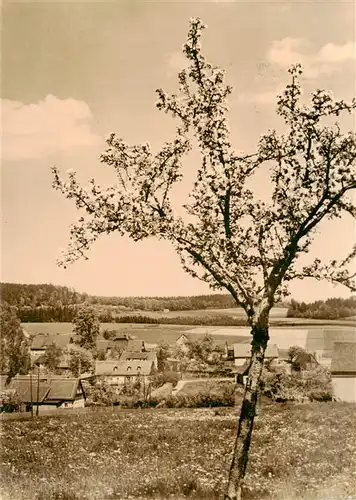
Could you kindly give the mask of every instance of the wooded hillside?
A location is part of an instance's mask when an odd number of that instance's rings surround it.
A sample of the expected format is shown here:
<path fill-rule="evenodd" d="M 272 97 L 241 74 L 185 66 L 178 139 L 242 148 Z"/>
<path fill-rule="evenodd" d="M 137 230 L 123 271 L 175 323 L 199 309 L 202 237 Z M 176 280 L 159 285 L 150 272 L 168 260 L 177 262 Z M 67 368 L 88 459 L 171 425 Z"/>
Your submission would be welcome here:
<path fill-rule="evenodd" d="M 212 309 L 224 309 L 233 308 L 235 304 L 231 296 L 223 294 L 216 294 L 192 296 L 160 297 L 110 297 L 90 295 L 86 293 L 79 293 L 69 287 L 46 284 L 33 285 L 10 283 L 0 283 L 1 301 L 17 307 L 20 319 L 24 322 L 71 322 L 74 317 L 79 306 L 84 305 L 94 305 L 97 309 L 101 322 L 117 321 L 116 316 L 127 311 L 127 317 L 131 321 L 138 322 L 139 318 L 132 316 L 129 312 L 138 311 L 162 311 L 166 309 L 173 311 L 182 311 Z M 292 299 L 289 304 L 285 303 L 279 305 L 288 308 L 288 317 L 295 317 L 319 319 L 340 319 L 356 315 L 356 297 L 351 297 L 347 299 L 331 298 L 325 301 L 317 301 L 312 303 L 298 302 Z M 141 322 L 160 322 L 151 318 L 143 318 Z M 223 325 L 229 320 L 235 325 L 232 318 L 225 318 Z M 166 322 L 171 323 L 175 320 L 166 318 Z M 120 318 L 121 322 L 126 318 Z"/>

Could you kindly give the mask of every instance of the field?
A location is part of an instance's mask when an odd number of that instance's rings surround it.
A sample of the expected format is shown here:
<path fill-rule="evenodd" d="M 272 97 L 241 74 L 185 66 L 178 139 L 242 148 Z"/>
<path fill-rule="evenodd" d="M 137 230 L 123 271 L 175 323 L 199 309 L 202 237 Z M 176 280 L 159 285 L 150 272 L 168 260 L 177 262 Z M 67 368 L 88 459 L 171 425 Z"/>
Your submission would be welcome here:
<path fill-rule="evenodd" d="M 203 410 L 109 410 L 103 412 L 87 412 L 79 416 L 70 413 L 65 417 L 42 417 L 36 420 L 14 420 L 1 422 L 1 483 L 0 496 L 2 500 L 58 500 L 181 499 L 186 498 L 211 500 L 221 498 L 229 466 L 236 425 L 237 409 Z M 315 403 L 302 405 L 274 405 L 264 406 L 255 426 L 251 456 L 246 479 L 245 500 L 350 500 L 356 498 L 356 405 L 339 403 Z"/>
<path fill-rule="evenodd" d="M 170 343 L 174 343 L 179 336 L 183 333 L 193 332 L 202 334 L 206 333 L 210 333 L 216 342 L 223 345 L 226 341 L 230 344 L 249 341 L 249 336 L 246 337 L 246 327 L 217 327 L 215 326 L 199 327 L 179 325 L 155 325 L 112 323 L 103 323 L 100 330 L 109 329 L 113 329 L 128 333 L 134 337 L 145 341 L 148 347 L 163 341 Z M 329 325 L 324 325 L 311 323 L 307 327 L 303 326 L 292 326 L 286 323 L 285 328 L 289 330 L 308 330 L 307 339 L 307 349 L 314 353 L 317 350 L 322 350 L 329 355 L 331 355 L 331 340 L 338 340 L 351 341 L 356 340 L 356 329 L 349 326 L 336 323 Z M 58 333 L 67 333 L 72 332 L 73 327 L 72 323 L 23 323 L 23 325 L 30 334 L 45 333 L 53 334 Z M 273 328 L 277 331 L 278 327 Z"/>
<path fill-rule="evenodd" d="M 173 311 L 169 311 L 164 313 L 161 311 L 133 311 L 133 313 L 129 312 L 121 312 L 120 315 L 139 314 L 155 318 L 160 317 L 166 317 L 170 318 L 181 317 L 204 317 L 225 315 L 234 318 L 245 318 L 245 311 L 241 308 L 227 308 L 215 309 L 210 309 L 193 310 Z M 273 308 L 271 311 L 271 318 L 285 318 L 287 314 L 287 308 Z"/>

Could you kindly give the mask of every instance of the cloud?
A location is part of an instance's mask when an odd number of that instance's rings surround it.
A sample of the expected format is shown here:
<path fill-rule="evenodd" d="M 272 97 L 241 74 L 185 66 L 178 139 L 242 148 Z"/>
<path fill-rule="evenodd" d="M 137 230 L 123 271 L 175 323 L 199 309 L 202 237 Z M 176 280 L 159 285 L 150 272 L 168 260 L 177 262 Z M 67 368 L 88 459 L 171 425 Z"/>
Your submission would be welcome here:
<path fill-rule="evenodd" d="M 341 63 L 349 61 L 356 59 L 356 46 L 355 42 L 349 42 L 343 45 L 338 45 L 331 43 L 326 44 L 321 48 L 319 52 L 319 56 L 320 60 L 329 63 Z"/>
<path fill-rule="evenodd" d="M 288 67 L 296 63 L 301 63 L 304 68 L 304 75 L 308 78 L 315 78 L 322 74 L 329 74 L 342 70 L 345 64 L 356 60 L 356 43 L 350 41 L 344 44 L 339 45 L 332 43 L 328 43 L 322 47 L 314 54 L 310 52 L 310 45 L 304 40 L 296 38 L 285 38 L 273 42 L 267 52 L 267 60 L 271 63 L 284 67 Z"/>
<path fill-rule="evenodd" d="M 83 101 L 68 98 L 62 100 L 52 95 L 47 95 L 45 99 L 32 104 L 25 104 L 21 102 L 5 99 L 1 100 L 2 122 L 2 158 L 9 160 L 36 159 L 71 150 L 76 147 L 86 147 L 96 145 L 102 142 L 101 138 L 90 130 L 90 124 L 92 120 L 92 115 L 89 106 Z"/>

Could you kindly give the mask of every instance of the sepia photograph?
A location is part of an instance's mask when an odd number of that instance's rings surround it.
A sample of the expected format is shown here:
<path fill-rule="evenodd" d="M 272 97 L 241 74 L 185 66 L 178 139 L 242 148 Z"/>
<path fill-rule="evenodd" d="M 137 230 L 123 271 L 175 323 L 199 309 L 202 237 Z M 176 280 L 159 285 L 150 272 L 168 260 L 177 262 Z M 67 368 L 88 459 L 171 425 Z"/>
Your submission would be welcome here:
<path fill-rule="evenodd" d="M 349 0 L 67 0 L 2 0 L 1 9 L 0 454 L 0 500 L 356 500 L 356 5 Z"/>

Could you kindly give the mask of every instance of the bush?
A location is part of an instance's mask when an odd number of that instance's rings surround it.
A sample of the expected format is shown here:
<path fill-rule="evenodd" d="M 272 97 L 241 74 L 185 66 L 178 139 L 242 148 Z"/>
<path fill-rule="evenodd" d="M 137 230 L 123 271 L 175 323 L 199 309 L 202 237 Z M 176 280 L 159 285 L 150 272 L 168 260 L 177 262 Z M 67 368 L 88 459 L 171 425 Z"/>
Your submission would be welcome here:
<path fill-rule="evenodd" d="M 102 382 L 101 382 L 90 388 L 87 395 L 86 406 L 110 406 L 118 403 L 119 399 L 119 395 L 108 385 Z"/>
<path fill-rule="evenodd" d="M 234 384 L 228 383 L 226 384 L 221 384 L 218 389 L 216 388 L 208 388 L 205 390 L 201 390 L 194 394 L 178 394 L 164 397 L 153 397 L 146 401 L 141 398 L 133 398 L 121 401 L 122 406 L 133 408 L 138 407 L 151 407 L 164 406 L 170 408 L 195 408 L 218 407 L 230 407 L 235 405 L 235 388 Z"/>
<path fill-rule="evenodd" d="M 332 392 L 329 390 L 317 389 L 313 389 L 308 392 L 307 395 L 310 401 L 314 401 L 323 402 L 332 401 Z"/>
<path fill-rule="evenodd" d="M 305 400 L 314 401 L 332 401 L 332 395 L 331 378 L 328 371 L 324 368 L 320 366 L 313 370 L 305 371 L 291 375 L 284 373 L 275 373 L 272 368 L 268 369 L 264 369 L 262 377 L 262 390 L 265 395 L 277 402 L 296 401 L 300 402 Z"/>
<path fill-rule="evenodd" d="M 20 410 L 23 404 L 19 396 L 16 392 L 12 391 L 8 391 L 0 393 L 0 412 L 9 413 L 21 411 Z"/>
<path fill-rule="evenodd" d="M 153 389 L 155 389 L 163 385 L 168 382 L 172 383 L 173 387 L 175 387 L 180 379 L 180 375 L 178 372 L 174 371 L 163 371 L 165 372 L 160 372 L 154 375 L 151 379 L 152 390 Z"/>

